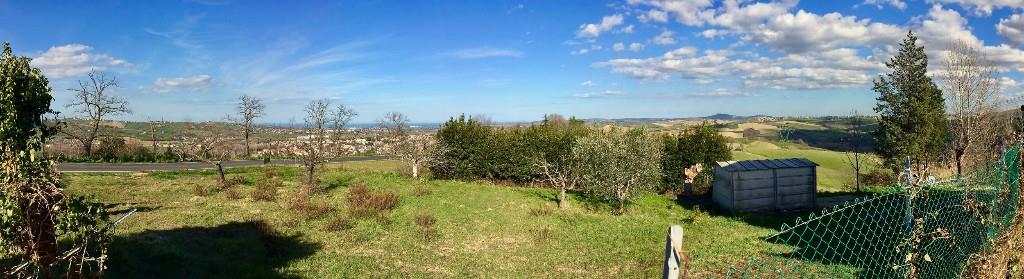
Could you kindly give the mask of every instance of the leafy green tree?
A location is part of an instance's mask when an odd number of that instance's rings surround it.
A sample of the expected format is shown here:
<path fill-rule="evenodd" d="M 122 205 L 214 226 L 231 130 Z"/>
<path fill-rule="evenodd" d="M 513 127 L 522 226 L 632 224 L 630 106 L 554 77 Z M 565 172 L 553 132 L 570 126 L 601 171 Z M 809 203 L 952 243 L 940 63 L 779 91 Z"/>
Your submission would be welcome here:
<path fill-rule="evenodd" d="M 874 81 L 873 90 L 879 94 L 874 110 L 880 116 L 876 137 L 876 147 L 879 155 L 885 160 L 885 164 L 895 170 L 900 169 L 902 158 L 911 157 L 918 172 L 922 172 L 931 160 L 937 157 L 944 143 L 948 129 L 944 113 L 944 99 L 941 91 L 927 74 L 928 59 L 923 46 L 917 45 L 917 38 L 912 32 L 908 32 L 907 37 L 901 42 L 898 54 L 885 64 L 891 70 Z"/>
<path fill-rule="evenodd" d="M 19 260 L 14 266 L 0 266 L 0 271 L 7 277 L 58 277 L 63 270 L 63 277 L 88 277 L 89 272 L 102 273 L 105 245 L 110 239 L 103 222 L 107 217 L 101 206 L 64 193 L 59 174 L 53 168 L 54 162 L 41 158 L 41 149 L 47 138 L 54 133 L 54 127 L 46 125 L 46 115 L 54 112 L 50 108 L 52 98 L 50 85 L 38 68 L 31 67 L 29 58 L 15 56 L 8 43 L 4 43 L 3 52 L 0 56 L 0 258 Z M 59 240 L 70 245 L 62 254 Z"/>
<path fill-rule="evenodd" d="M 614 130 L 607 132 L 594 132 L 580 138 L 573 150 L 573 156 L 580 164 L 583 185 L 587 191 L 598 195 L 617 203 L 617 210 L 619 214 L 624 213 L 626 204 L 637 194 L 654 189 L 661 181 L 661 167 L 662 147 L 659 139 L 649 134 L 644 129 L 631 129 L 624 132 Z"/>
<path fill-rule="evenodd" d="M 704 189 L 710 187 L 711 176 L 713 175 L 713 165 L 719 161 L 727 161 L 732 159 L 732 154 L 728 144 L 728 140 L 718 132 L 716 128 L 703 122 L 701 125 L 690 127 L 679 136 L 677 149 L 679 154 L 676 158 L 679 164 L 684 168 L 689 168 L 699 164 L 703 167 L 701 171 L 696 177 L 688 177 L 698 189 Z M 684 191 L 688 196 L 693 191 L 688 186 Z"/>
<path fill-rule="evenodd" d="M 448 179 L 483 178 L 486 174 L 488 166 L 484 164 L 487 154 L 488 141 L 491 134 L 491 128 L 483 125 L 472 118 L 468 118 L 461 114 L 458 118 L 452 118 L 443 125 L 435 135 L 437 146 L 430 168 L 432 174 L 437 178 Z"/>

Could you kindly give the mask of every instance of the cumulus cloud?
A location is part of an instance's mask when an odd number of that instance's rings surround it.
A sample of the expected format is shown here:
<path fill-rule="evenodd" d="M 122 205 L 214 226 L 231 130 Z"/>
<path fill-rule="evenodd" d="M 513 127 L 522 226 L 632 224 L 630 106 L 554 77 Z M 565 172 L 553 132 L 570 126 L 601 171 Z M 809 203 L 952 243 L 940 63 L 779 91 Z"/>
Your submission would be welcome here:
<path fill-rule="evenodd" d="M 708 9 L 713 6 L 712 0 L 691 0 L 687 1 L 669 0 L 628 0 L 627 3 L 634 5 L 644 5 L 651 6 L 655 8 L 640 16 L 640 20 L 645 21 L 651 20 L 665 23 L 670 15 L 676 19 L 679 23 L 692 26 L 699 26 L 705 23 L 709 18 L 713 16 L 714 12 Z"/>
<path fill-rule="evenodd" d="M 613 29 L 615 27 L 622 24 L 624 19 L 621 14 L 614 14 L 616 15 L 604 16 L 600 23 L 594 24 L 584 24 L 580 26 L 576 34 L 577 37 L 580 38 L 593 39 L 599 37 L 603 33 Z"/>
<path fill-rule="evenodd" d="M 462 49 L 446 53 L 446 55 L 462 59 L 476 59 L 496 57 L 520 57 L 524 55 L 521 51 L 508 49 L 486 48 L 471 48 L 467 49 Z"/>
<path fill-rule="evenodd" d="M 67 44 L 69 45 L 54 46 L 49 49 L 32 60 L 32 65 L 41 69 L 44 74 L 52 78 L 59 78 L 79 75 L 87 73 L 92 70 L 101 71 L 109 70 L 115 68 L 124 68 L 132 66 L 127 61 L 102 53 L 94 53 L 91 46 L 79 44 Z"/>
<path fill-rule="evenodd" d="M 904 10 L 907 8 L 907 4 L 901 0 L 867 0 L 855 6 L 856 7 L 867 5 L 878 7 L 876 8 L 881 9 L 886 5 L 892 6 L 900 10 Z"/>
<path fill-rule="evenodd" d="M 674 32 L 666 30 L 657 35 L 653 40 L 653 42 L 658 45 L 669 45 L 676 44 L 676 40 L 673 38 Z"/>
<path fill-rule="evenodd" d="M 1024 14 L 1014 14 L 1007 18 L 1003 19 L 996 25 L 997 33 L 1012 44 L 1019 46 L 1024 45 Z"/>
<path fill-rule="evenodd" d="M 1010 8 L 1015 9 L 1024 8 L 1024 1 L 1016 0 L 927 0 L 931 3 L 937 3 L 956 4 L 967 9 L 973 11 L 974 15 L 985 16 L 991 15 L 993 10 L 1000 8 Z"/>
<path fill-rule="evenodd" d="M 703 91 L 697 92 L 690 94 L 690 96 L 701 97 L 747 97 L 762 96 L 759 94 L 755 93 L 738 91 L 730 89 L 722 88 L 718 88 L 711 90 L 707 91 Z"/>
<path fill-rule="evenodd" d="M 643 49 L 644 47 L 644 45 L 640 43 L 631 43 L 629 46 L 629 50 L 635 52 L 637 52 Z"/>
<path fill-rule="evenodd" d="M 625 50 L 625 46 L 623 43 L 619 42 L 619 43 L 614 43 L 612 49 L 617 52 Z"/>
<path fill-rule="evenodd" d="M 575 94 L 572 96 L 579 98 L 599 98 L 612 97 L 617 96 L 624 95 L 624 93 L 620 91 L 611 90 L 607 90 L 605 91 L 599 92 L 583 93 Z"/>
<path fill-rule="evenodd" d="M 212 77 L 208 75 L 193 75 L 195 76 L 177 77 L 161 77 L 156 79 L 153 84 L 155 92 L 166 92 L 184 90 L 197 90 L 209 87 L 212 83 Z"/>

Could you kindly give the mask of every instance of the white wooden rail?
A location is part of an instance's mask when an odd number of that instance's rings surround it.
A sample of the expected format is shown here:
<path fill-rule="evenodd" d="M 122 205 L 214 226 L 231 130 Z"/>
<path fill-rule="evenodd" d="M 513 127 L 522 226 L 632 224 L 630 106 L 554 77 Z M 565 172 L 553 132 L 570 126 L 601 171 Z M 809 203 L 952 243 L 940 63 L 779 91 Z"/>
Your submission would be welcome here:
<path fill-rule="evenodd" d="M 687 278 L 688 260 L 682 252 L 682 246 L 683 234 L 681 226 L 677 225 L 673 225 L 668 230 L 668 234 L 666 240 L 665 257 L 663 269 L 663 279 L 670 279 Z M 683 277 L 679 277 L 681 273 Z"/>

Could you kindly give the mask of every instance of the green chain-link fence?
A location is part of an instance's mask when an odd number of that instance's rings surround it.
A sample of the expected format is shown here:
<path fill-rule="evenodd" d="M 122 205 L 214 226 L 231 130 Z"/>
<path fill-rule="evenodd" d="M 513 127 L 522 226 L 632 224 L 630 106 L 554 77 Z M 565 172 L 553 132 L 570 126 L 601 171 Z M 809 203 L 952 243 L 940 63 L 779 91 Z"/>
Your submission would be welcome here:
<path fill-rule="evenodd" d="M 914 187 L 894 186 L 889 191 L 832 208 L 796 221 L 794 225 L 784 225 L 781 230 L 767 237 L 767 241 L 779 244 L 764 256 L 753 258 L 745 266 L 729 269 L 728 277 L 735 278 L 956 278 L 961 276 L 969 260 L 990 248 L 989 244 L 1009 226 L 1017 213 L 1020 191 L 1018 182 L 1020 150 L 1019 146 L 1006 151 L 1002 158 L 984 170 L 967 178 L 920 183 Z"/>

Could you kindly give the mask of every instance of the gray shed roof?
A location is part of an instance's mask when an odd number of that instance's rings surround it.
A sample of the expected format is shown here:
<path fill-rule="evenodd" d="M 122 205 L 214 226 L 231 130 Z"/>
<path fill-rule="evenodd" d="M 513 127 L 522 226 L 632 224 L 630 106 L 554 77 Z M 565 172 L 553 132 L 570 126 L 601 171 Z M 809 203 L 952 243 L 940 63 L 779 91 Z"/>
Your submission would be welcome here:
<path fill-rule="evenodd" d="M 789 168 L 797 168 L 817 166 L 819 165 L 814 162 L 804 158 L 790 158 L 786 159 L 753 160 L 739 161 L 716 162 L 718 165 L 728 171 L 744 171 Z"/>

